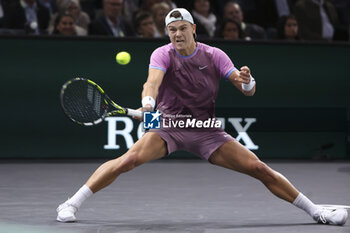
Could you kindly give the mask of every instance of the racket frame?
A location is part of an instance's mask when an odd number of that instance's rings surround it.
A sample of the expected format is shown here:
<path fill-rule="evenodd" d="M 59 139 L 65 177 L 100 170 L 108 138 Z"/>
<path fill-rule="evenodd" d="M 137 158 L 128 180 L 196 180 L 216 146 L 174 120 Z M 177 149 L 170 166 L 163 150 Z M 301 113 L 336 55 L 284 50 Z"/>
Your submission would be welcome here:
<path fill-rule="evenodd" d="M 61 107 L 62 107 L 65 114 L 70 120 L 80 125 L 89 126 L 91 126 L 96 125 L 100 123 L 107 117 L 109 117 L 119 115 L 127 115 L 141 118 L 142 114 L 143 113 L 141 111 L 127 108 L 125 108 L 115 103 L 105 92 L 100 86 L 93 81 L 89 79 L 78 77 L 75 78 L 70 80 L 63 84 L 60 94 L 60 99 Z M 106 105 L 104 112 L 101 117 L 96 120 L 92 122 L 81 122 L 76 120 L 72 118 L 63 103 L 63 99 L 64 93 L 67 88 L 71 83 L 75 82 L 78 81 L 84 81 L 95 87 L 95 89 L 99 91 L 102 97 L 102 98 Z M 109 112 L 109 107 L 110 107 L 114 108 L 110 111 Z"/>

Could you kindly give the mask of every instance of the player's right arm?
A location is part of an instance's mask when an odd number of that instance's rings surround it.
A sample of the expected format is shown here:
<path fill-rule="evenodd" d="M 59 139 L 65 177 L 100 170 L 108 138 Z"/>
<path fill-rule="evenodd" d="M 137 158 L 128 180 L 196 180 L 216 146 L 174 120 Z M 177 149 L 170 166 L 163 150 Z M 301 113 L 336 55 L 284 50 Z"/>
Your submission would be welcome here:
<path fill-rule="evenodd" d="M 158 91 L 163 79 L 164 75 L 164 71 L 154 68 L 150 68 L 149 71 L 147 81 L 144 83 L 143 88 L 142 95 L 142 99 L 147 96 L 151 96 L 155 101 L 158 95 Z M 149 105 L 144 106 L 145 107 Z"/>
<path fill-rule="evenodd" d="M 158 95 L 159 88 L 163 80 L 165 74 L 169 66 L 170 62 L 170 58 L 167 51 L 167 46 L 163 46 L 156 49 L 151 55 L 149 68 L 147 81 L 143 84 L 142 99 L 142 111 L 151 111 L 154 109 L 156 100 Z"/>
<path fill-rule="evenodd" d="M 154 68 L 150 68 L 149 71 L 147 80 L 144 84 L 143 87 L 142 96 L 142 100 L 144 100 L 145 96 L 147 100 L 149 97 L 153 97 L 154 103 L 158 95 L 158 91 L 163 79 L 165 73 L 162 70 Z M 142 107 L 143 108 L 137 109 L 143 112 L 144 111 L 152 111 L 154 107 L 150 105 L 152 104 L 147 104 Z M 138 119 L 142 121 L 142 118 L 138 118 Z"/>

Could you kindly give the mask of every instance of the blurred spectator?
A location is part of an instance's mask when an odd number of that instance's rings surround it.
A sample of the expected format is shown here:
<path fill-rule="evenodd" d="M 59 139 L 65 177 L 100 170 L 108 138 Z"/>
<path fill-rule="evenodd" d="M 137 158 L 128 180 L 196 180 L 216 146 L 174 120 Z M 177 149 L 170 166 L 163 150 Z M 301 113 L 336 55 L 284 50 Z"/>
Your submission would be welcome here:
<path fill-rule="evenodd" d="M 168 4 L 167 4 L 163 2 L 161 3 L 154 4 L 151 10 L 155 24 L 155 37 L 165 37 L 167 36 L 167 32 L 165 24 L 165 18 L 169 11 L 171 10 Z"/>
<path fill-rule="evenodd" d="M 86 36 L 87 34 L 86 30 L 81 30 L 81 28 L 77 27 L 75 24 L 74 18 L 71 14 L 67 13 L 61 13 L 56 16 L 54 24 L 54 29 L 52 33 L 52 34 L 56 35 L 71 36 L 77 36 L 75 35 L 82 36 Z"/>
<path fill-rule="evenodd" d="M 262 11 L 258 8 L 259 1 L 260 2 L 265 0 L 235 0 L 230 2 L 235 2 L 240 6 L 240 8 L 244 15 L 244 19 L 246 22 L 253 23 L 257 24 L 259 22 L 256 22 L 256 14 Z M 229 2 L 230 1 L 223 1 L 225 2 Z M 277 0 L 280 1 L 282 0 Z"/>
<path fill-rule="evenodd" d="M 223 21 L 223 22 L 217 30 L 216 35 L 217 38 L 222 38 L 226 40 L 236 40 L 245 39 L 244 33 L 239 23 L 238 22 L 231 19 L 227 19 Z"/>
<path fill-rule="evenodd" d="M 65 6 L 66 12 L 67 12 L 72 15 L 76 25 L 77 25 L 85 29 L 86 30 L 88 30 L 88 26 L 90 23 L 90 17 L 87 13 L 82 11 L 79 0 L 66 0 L 66 2 L 67 2 Z"/>
<path fill-rule="evenodd" d="M 241 8 L 243 12 L 244 16 L 244 21 L 248 23 L 253 23 L 258 25 L 264 28 L 275 27 L 278 20 L 280 16 L 291 14 L 291 8 L 296 0 L 216 0 L 215 3 L 218 10 L 218 15 L 223 15 L 223 10 L 225 5 L 229 2 L 236 2 Z"/>
<path fill-rule="evenodd" d="M 344 37 L 342 30 L 339 26 L 339 21 L 338 17 L 337 12 L 334 5 L 331 1 L 327 0 L 299 0 L 295 5 L 294 12 L 299 23 L 299 29 L 300 35 L 303 39 L 308 40 L 326 40 L 330 41 L 334 38 L 340 39 L 339 36 Z"/>
<path fill-rule="evenodd" d="M 138 10 L 138 7 L 140 3 L 140 0 L 125 0 L 124 3 L 123 7 L 122 14 L 124 18 L 128 23 L 132 23 L 135 15 Z"/>
<path fill-rule="evenodd" d="M 171 1 L 175 4 L 176 4 L 177 7 L 182 8 L 189 8 L 188 1 L 189 0 L 175 0 Z"/>
<path fill-rule="evenodd" d="M 165 0 L 163 1 L 169 5 L 171 9 L 177 8 L 177 4 L 172 0 Z"/>
<path fill-rule="evenodd" d="M 139 11 L 148 11 L 150 12 L 152 7 L 154 4 L 162 2 L 162 0 L 141 0 L 139 6 Z"/>
<path fill-rule="evenodd" d="M 181 8 L 185 8 L 189 6 L 188 4 L 188 0 L 172 0 L 173 3 L 174 1 L 174 5 L 175 3 L 177 7 Z"/>
<path fill-rule="evenodd" d="M 135 15 L 135 23 L 134 23 L 136 30 L 138 36 L 144 38 L 154 38 L 155 32 L 155 24 L 153 18 L 151 14 L 147 12 L 142 12 L 142 11 Z"/>
<path fill-rule="evenodd" d="M 4 15 L 4 11 L 3 6 L 1 0 L 0 1 L 0 28 L 2 28 L 3 24 Z"/>
<path fill-rule="evenodd" d="M 87 13 L 92 21 L 93 19 L 94 21 L 95 17 L 96 11 L 100 10 L 102 7 L 101 0 L 80 0 L 80 3 L 82 11 Z"/>
<path fill-rule="evenodd" d="M 350 1 L 348 0 L 333 0 L 334 4 L 338 13 L 339 19 L 341 23 L 347 26 L 350 26 Z"/>
<path fill-rule="evenodd" d="M 291 14 L 289 2 L 288 0 L 274 0 L 272 1 L 278 17 L 286 16 Z M 265 0 L 265 4 L 270 1 L 266 0 Z"/>
<path fill-rule="evenodd" d="M 217 19 L 215 15 L 211 12 L 210 4 L 209 0 L 193 0 L 192 7 L 191 5 L 192 13 L 191 11 L 194 21 L 194 22 L 197 26 L 196 31 L 198 37 L 213 37 L 216 29 L 216 25 Z"/>
<path fill-rule="evenodd" d="M 223 20 L 230 19 L 237 21 L 240 24 L 243 31 L 247 37 L 247 39 L 266 39 L 266 35 L 265 30 L 261 27 L 255 24 L 245 23 L 243 17 L 243 13 L 239 5 L 235 2 L 229 2 L 225 5 L 224 9 L 224 13 Z"/>
<path fill-rule="evenodd" d="M 75 25 L 78 26 L 86 31 L 88 30 L 88 26 L 90 22 L 90 18 L 88 14 L 82 11 L 80 5 L 79 0 L 60 0 L 58 1 L 57 2 L 57 6 L 60 14 L 61 13 L 67 13 L 69 14 L 73 17 Z M 53 31 L 55 19 L 59 13 L 55 13 L 51 18 L 49 27 L 48 31 L 51 32 Z"/>
<path fill-rule="evenodd" d="M 287 16 L 291 14 L 292 7 L 294 4 L 293 0 L 256 0 L 256 6 L 257 10 L 255 11 L 253 17 L 254 15 L 253 21 L 249 21 L 263 27 L 266 30 L 271 29 L 275 29 L 277 23 L 280 17 L 285 16 Z M 245 12 L 244 7 L 243 8 L 243 12 Z M 245 14 L 245 18 L 246 20 L 246 16 Z"/>
<path fill-rule="evenodd" d="M 0 0 L 0 30 L 1 28 L 0 34 L 24 34 L 24 29 L 22 28 L 18 30 L 9 29 L 4 28 L 6 26 L 5 25 L 5 15 L 8 10 L 7 10 L 10 4 L 11 5 L 13 2 L 13 0 Z M 4 29 L 2 31 L 2 27 Z"/>
<path fill-rule="evenodd" d="M 282 16 L 279 20 L 277 24 L 277 31 L 278 39 L 283 40 L 300 40 L 300 37 L 298 31 L 298 23 L 294 15 L 291 15 L 287 16 Z"/>
<path fill-rule="evenodd" d="M 50 13 L 48 9 L 44 6 L 34 0 L 20 0 L 16 1 L 10 3 L 6 10 L 4 21 L 4 28 L 13 29 L 20 29 L 24 30 L 29 34 L 47 34 L 46 28 L 47 29 L 50 18 Z"/>
<path fill-rule="evenodd" d="M 49 10 L 50 14 L 51 15 L 52 15 L 57 11 L 56 4 L 56 0 L 38 0 L 38 2 L 44 6 Z"/>
<path fill-rule="evenodd" d="M 89 35 L 101 35 L 119 37 L 131 36 L 135 35 L 132 28 L 122 16 L 121 16 L 123 4 L 123 0 L 103 0 L 103 15 L 93 21 L 92 22 L 89 27 Z"/>
<path fill-rule="evenodd" d="M 164 2 L 164 3 L 168 4 L 171 9 L 176 8 L 176 4 L 173 1 L 169 0 L 141 0 L 140 9 L 140 11 L 146 11 L 151 12 L 151 10 L 153 6 L 154 5 L 158 3 Z"/>
<path fill-rule="evenodd" d="M 346 40 L 350 41 L 350 1 L 348 0 L 333 0 L 334 4 L 337 10 L 340 22 L 343 28 L 342 28 L 344 40 Z M 340 35 L 339 37 L 341 37 Z M 335 39 L 337 39 L 336 37 Z"/>

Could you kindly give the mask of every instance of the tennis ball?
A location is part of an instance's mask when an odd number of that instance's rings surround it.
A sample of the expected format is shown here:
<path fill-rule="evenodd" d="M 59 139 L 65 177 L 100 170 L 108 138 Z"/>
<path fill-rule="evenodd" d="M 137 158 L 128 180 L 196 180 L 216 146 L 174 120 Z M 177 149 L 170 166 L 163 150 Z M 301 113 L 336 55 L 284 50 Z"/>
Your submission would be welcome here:
<path fill-rule="evenodd" d="M 131 58 L 130 54 L 128 52 L 122 51 L 123 52 L 119 52 L 116 56 L 116 60 L 118 64 L 119 63 L 121 65 L 126 65 L 130 62 Z"/>

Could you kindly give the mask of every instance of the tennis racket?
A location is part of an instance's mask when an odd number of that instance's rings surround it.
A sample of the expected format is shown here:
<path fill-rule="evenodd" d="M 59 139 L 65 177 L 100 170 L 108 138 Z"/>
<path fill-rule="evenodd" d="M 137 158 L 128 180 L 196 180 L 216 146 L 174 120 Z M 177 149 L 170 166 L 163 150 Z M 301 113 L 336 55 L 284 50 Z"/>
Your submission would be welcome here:
<path fill-rule="evenodd" d="M 67 117 L 74 122 L 78 124 L 86 126 L 90 126 L 98 124 L 102 122 L 104 118 L 117 115 L 127 115 L 137 117 L 141 117 L 142 115 L 141 111 L 136 110 L 122 107 L 117 104 L 110 99 L 101 87 L 94 82 L 88 79 L 82 78 L 76 78 L 66 82 L 61 88 L 60 99 L 63 110 Z"/>

